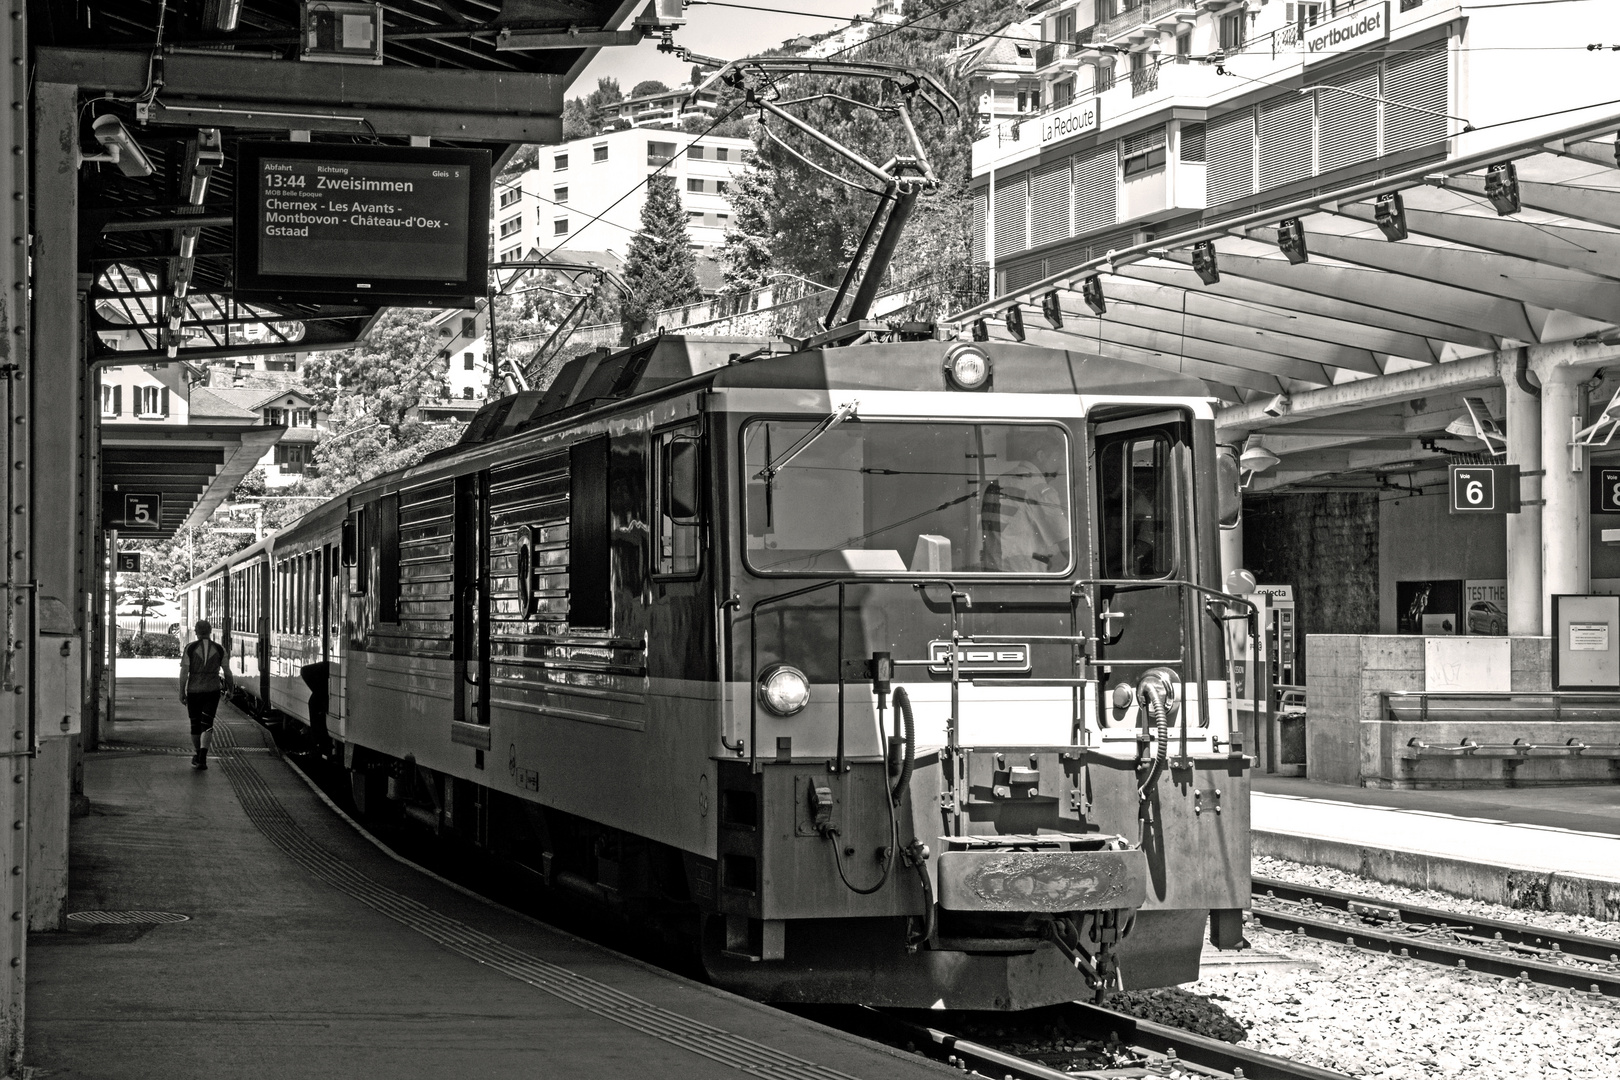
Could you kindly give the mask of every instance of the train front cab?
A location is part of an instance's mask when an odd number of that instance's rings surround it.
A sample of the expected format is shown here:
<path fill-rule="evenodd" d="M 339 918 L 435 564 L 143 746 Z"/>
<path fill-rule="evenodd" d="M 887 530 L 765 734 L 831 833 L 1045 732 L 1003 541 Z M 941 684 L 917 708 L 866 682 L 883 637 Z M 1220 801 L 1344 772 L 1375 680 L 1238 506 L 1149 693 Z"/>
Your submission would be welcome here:
<path fill-rule="evenodd" d="M 1196 979 L 1204 927 L 1221 947 L 1235 947 L 1249 894 L 1248 760 L 1229 731 L 1222 653 L 1225 621 L 1243 616 L 1218 591 L 1214 430 L 1206 400 L 836 391 L 814 394 L 740 390 L 716 392 L 710 415 L 718 520 L 737 519 L 722 539 L 718 613 L 729 628 L 713 888 L 718 915 L 705 937 L 704 961 L 715 980 L 766 999 L 1015 1010 L 1093 995 L 1103 988 L 1160 986 Z M 900 697 L 908 698 L 915 739 L 904 741 Z"/>

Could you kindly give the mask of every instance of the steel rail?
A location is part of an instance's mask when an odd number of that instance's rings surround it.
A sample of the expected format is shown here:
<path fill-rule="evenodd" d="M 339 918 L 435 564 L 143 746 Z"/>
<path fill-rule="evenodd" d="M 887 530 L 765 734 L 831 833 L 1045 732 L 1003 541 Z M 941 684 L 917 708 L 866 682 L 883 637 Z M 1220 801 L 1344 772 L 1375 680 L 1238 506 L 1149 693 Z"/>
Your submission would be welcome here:
<path fill-rule="evenodd" d="M 1457 913 L 1255 877 L 1253 881 L 1253 916 L 1262 926 L 1353 945 L 1362 949 L 1551 986 L 1620 998 L 1620 942 L 1542 929 L 1527 924 Z M 1563 956 L 1579 963 L 1558 962 Z"/>

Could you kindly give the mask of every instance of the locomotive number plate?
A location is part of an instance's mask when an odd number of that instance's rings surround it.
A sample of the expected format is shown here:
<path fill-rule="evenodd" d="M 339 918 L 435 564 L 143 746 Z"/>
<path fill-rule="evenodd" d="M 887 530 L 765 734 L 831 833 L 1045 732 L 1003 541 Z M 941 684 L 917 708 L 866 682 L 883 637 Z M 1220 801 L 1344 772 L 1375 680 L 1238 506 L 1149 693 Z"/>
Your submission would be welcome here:
<path fill-rule="evenodd" d="M 929 643 L 930 672 L 942 674 L 950 674 L 950 655 L 954 643 L 957 650 L 958 671 L 963 674 L 1012 674 L 1027 673 L 1031 671 L 1030 645 L 1022 643 L 977 644 L 969 641 L 934 640 Z"/>

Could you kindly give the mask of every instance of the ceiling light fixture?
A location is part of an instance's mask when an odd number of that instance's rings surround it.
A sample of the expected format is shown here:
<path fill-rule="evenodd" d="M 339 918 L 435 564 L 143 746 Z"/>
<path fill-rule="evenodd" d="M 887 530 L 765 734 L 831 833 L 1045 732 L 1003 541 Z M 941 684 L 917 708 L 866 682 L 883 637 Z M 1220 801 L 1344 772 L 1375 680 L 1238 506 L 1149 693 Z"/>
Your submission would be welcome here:
<path fill-rule="evenodd" d="M 1218 266 L 1217 254 L 1213 241 L 1204 241 L 1194 245 L 1192 252 L 1192 266 L 1204 285 L 1212 285 L 1218 283 L 1221 278 Z"/>
<path fill-rule="evenodd" d="M 1402 196 L 1396 191 L 1377 196 L 1374 207 L 1376 223 L 1387 239 L 1393 242 L 1407 239 L 1409 234 Z"/>
<path fill-rule="evenodd" d="M 1277 243 L 1279 248 L 1285 255 L 1290 263 L 1296 265 L 1307 262 L 1309 257 L 1302 220 L 1298 218 L 1289 218 L 1280 222 L 1277 229 Z"/>
<path fill-rule="evenodd" d="M 1025 341 L 1026 334 L 1020 306 L 1015 303 L 1006 310 L 1004 318 L 1006 328 L 1016 341 L 1021 342 Z"/>
<path fill-rule="evenodd" d="M 1082 298 L 1089 309 L 1096 315 L 1100 317 L 1106 314 L 1107 307 L 1099 275 L 1094 274 L 1083 279 L 1081 287 Z"/>
<path fill-rule="evenodd" d="M 1041 305 L 1043 317 L 1054 330 L 1062 329 L 1064 324 L 1061 306 L 1061 299 L 1058 290 L 1053 289 L 1042 296 Z"/>
<path fill-rule="evenodd" d="M 1506 216 L 1518 213 L 1522 207 L 1515 163 L 1508 161 L 1489 166 L 1486 174 L 1485 193 L 1499 216 Z"/>

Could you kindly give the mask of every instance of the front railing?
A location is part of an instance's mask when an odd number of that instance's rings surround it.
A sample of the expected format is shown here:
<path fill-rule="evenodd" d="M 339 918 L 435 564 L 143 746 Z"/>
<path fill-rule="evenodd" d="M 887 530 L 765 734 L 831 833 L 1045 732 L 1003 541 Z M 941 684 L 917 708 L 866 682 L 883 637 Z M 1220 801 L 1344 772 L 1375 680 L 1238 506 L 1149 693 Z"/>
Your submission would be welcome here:
<path fill-rule="evenodd" d="M 1159 86 L 1159 71 L 1161 64 L 1153 63 L 1131 71 L 1131 85 L 1133 97 L 1138 97 L 1158 91 Z"/>

